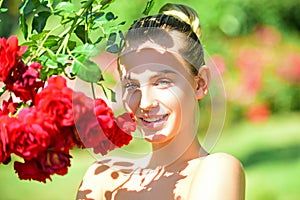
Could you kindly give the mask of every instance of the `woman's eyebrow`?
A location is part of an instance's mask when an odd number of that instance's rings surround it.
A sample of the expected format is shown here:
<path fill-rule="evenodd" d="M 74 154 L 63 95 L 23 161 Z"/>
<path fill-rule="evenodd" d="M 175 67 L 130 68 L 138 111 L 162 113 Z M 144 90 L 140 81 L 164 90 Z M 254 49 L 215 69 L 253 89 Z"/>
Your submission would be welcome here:
<path fill-rule="evenodd" d="M 151 77 L 151 78 L 155 78 L 163 75 L 170 74 L 176 74 L 176 72 L 171 70 L 164 70 L 160 71 L 156 74 L 152 76 Z"/>
<path fill-rule="evenodd" d="M 168 74 L 176 74 L 176 72 L 171 70 L 160 70 L 162 71 L 158 71 L 156 75 L 155 73 L 154 75 L 149 78 L 153 78 L 152 79 L 154 78 Z M 130 74 L 130 73 L 123 76 L 123 80 L 133 80 L 130 75 Z"/>

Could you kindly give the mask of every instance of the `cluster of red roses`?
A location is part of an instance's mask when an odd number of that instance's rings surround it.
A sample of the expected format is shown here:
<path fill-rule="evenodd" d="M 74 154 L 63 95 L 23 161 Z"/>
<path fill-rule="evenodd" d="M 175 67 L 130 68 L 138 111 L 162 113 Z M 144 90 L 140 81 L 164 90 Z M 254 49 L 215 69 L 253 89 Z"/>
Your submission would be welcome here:
<path fill-rule="evenodd" d="M 93 148 L 95 153 L 107 154 L 110 150 L 128 144 L 132 138 L 130 133 L 135 130 L 135 125 L 131 115 L 127 113 L 115 118 L 112 111 L 102 99 L 92 99 L 80 92 L 76 92 L 67 86 L 66 79 L 61 76 L 52 76 L 45 82 L 39 79 L 40 64 L 34 63 L 28 66 L 22 61 L 21 57 L 27 48 L 18 46 L 18 41 L 16 37 L 12 36 L 7 40 L 4 38 L 0 38 L 0 83 L 3 82 L 6 90 L 10 92 L 11 96 L 7 101 L 3 100 L 0 112 L 0 163 L 8 164 L 11 160 L 11 154 L 14 154 L 24 159 L 24 162 L 14 161 L 14 167 L 20 179 L 35 180 L 46 182 L 46 178 L 51 180 L 51 175 L 56 174 L 62 175 L 66 174 L 70 165 L 70 149 L 76 146 L 83 148 Z"/>

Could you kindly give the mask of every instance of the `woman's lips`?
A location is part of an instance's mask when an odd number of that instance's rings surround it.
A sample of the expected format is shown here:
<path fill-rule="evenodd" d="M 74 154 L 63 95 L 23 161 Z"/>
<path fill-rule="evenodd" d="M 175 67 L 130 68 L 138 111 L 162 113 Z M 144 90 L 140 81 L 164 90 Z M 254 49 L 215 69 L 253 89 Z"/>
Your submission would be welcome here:
<path fill-rule="evenodd" d="M 141 120 L 144 126 L 151 128 L 157 127 L 158 126 L 162 124 L 167 120 L 168 114 L 163 114 L 165 115 L 156 116 L 158 115 L 154 116 L 140 117 Z"/>

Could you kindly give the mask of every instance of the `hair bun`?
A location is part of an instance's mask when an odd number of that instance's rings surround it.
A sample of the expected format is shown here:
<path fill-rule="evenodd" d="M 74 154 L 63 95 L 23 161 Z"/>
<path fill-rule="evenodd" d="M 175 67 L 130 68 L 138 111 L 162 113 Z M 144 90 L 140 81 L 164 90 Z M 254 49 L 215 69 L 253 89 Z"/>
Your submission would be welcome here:
<path fill-rule="evenodd" d="M 192 29 L 198 37 L 199 39 L 201 35 L 201 27 L 199 18 L 197 12 L 193 9 L 187 6 L 181 4 L 177 4 L 167 3 L 159 10 L 159 14 L 160 13 L 167 15 L 172 16 L 190 25 Z"/>

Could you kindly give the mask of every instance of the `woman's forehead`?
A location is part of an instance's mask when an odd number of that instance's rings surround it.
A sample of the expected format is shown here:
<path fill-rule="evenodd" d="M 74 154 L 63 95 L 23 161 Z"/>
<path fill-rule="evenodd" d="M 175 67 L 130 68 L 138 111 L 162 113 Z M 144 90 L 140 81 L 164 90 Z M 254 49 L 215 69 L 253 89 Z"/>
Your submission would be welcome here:
<path fill-rule="evenodd" d="M 133 51 L 127 52 L 119 56 L 119 63 L 129 71 L 133 69 L 134 68 L 143 66 L 147 65 L 149 66 L 154 65 L 158 67 L 168 66 L 178 70 L 178 69 L 187 67 L 185 62 L 184 61 L 184 60 L 178 53 L 169 51 L 165 49 L 159 48 L 154 48 L 147 46 L 141 46 L 141 47 Z"/>
<path fill-rule="evenodd" d="M 175 53 L 165 50 L 166 51 L 159 50 L 152 48 L 142 48 L 136 51 L 133 51 L 123 55 L 120 58 L 119 68 L 120 68 L 122 79 L 136 79 L 147 80 L 157 76 L 157 77 L 161 76 L 170 75 L 175 75 L 184 79 L 188 79 L 189 83 L 193 79 L 187 65 L 188 65 L 181 56 Z"/>

